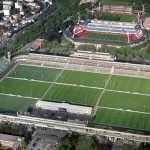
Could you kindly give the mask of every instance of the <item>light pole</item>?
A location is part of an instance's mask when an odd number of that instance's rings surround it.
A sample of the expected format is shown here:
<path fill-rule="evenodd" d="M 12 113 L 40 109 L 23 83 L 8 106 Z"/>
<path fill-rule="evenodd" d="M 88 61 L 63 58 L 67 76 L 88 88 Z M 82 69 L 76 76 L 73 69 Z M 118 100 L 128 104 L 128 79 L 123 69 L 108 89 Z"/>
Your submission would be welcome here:
<path fill-rule="evenodd" d="M 85 97 L 85 106 L 86 104 L 86 95 Z"/>
<path fill-rule="evenodd" d="M 99 10 L 100 12 L 100 8 L 101 2 L 99 2 Z"/>
<path fill-rule="evenodd" d="M 51 99 L 51 92 L 50 94 L 50 101 Z"/>
<path fill-rule="evenodd" d="M 42 75 L 42 81 L 43 79 L 43 73 Z"/>
<path fill-rule="evenodd" d="M 129 32 L 127 32 L 128 43 L 130 43 Z"/>
<path fill-rule="evenodd" d="M 32 89 L 31 91 L 31 98 L 32 96 Z"/>
<path fill-rule="evenodd" d="M 4 86 L 2 87 L 3 89 L 3 95 L 4 93 Z"/>

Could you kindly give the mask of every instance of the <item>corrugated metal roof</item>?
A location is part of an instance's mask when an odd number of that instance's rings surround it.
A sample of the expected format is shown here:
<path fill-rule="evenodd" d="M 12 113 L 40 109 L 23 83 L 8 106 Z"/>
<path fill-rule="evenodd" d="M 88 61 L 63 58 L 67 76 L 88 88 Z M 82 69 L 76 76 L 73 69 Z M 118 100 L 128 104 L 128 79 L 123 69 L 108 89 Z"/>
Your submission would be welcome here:
<path fill-rule="evenodd" d="M 85 112 L 83 111 L 87 112 L 85 111 L 92 112 L 93 107 L 88 106 L 84 106 L 72 104 L 66 103 L 53 102 L 43 101 L 39 100 L 36 104 L 36 107 L 41 107 L 43 109 L 53 110 L 61 108 L 69 110 L 72 110 L 72 112 L 77 111 L 82 111 Z"/>

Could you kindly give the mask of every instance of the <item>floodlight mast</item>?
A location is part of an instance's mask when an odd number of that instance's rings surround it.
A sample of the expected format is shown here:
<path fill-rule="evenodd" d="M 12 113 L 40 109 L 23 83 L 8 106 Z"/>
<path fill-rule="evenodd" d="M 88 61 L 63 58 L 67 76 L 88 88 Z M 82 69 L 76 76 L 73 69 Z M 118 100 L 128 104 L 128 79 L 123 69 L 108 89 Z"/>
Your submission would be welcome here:
<path fill-rule="evenodd" d="M 100 8 L 101 2 L 99 2 L 99 10 L 100 12 Z"/>
<path fill-rule="evenodd" d="M 127 30 L 127 33 L 128 43 L 130 43 L 129 32 Z"/>

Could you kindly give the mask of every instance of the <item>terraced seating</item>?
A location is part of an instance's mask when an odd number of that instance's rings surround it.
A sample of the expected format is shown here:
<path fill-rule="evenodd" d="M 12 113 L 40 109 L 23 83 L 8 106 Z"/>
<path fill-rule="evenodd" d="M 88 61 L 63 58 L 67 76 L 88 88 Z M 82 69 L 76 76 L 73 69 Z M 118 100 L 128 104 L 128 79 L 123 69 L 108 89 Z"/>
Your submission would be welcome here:
<path fill-rule="evenodd" d="M 9 66 L 9 62 L 6 58 L 2 57 L 4 58 L 0 58 L 0 74 Z"/>

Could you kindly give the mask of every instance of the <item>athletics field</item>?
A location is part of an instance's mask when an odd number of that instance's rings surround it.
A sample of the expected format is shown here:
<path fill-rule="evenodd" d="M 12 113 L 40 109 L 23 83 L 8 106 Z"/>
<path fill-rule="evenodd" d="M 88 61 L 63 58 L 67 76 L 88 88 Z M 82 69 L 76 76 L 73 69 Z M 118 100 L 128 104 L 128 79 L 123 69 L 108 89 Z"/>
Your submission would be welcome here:
<path fill-rule="evenodd" d="M 39 99 L 50 101 L 58 101 L 84 105 L 97 106 L 97 111 L 95 119 L 93 122 L 100 123 L 108 125 L 113 125 L 133 128 L 140 129 L 144 129 L 149 130 L 150 128 L 150 80 L 148 79 L 118 76 L 107 74 L 77 71 L 69 70 L 65 70 L 54 68 L 48 68 L 41 66 L 25 65 L 19 64 L 21 65 L 14 66 L 9 74 L 2 79 L 0 83 L 0 109 L 4 109 L 18 111 L 27 111 L 29 107 L 34 105 Z"/>

